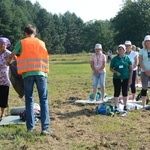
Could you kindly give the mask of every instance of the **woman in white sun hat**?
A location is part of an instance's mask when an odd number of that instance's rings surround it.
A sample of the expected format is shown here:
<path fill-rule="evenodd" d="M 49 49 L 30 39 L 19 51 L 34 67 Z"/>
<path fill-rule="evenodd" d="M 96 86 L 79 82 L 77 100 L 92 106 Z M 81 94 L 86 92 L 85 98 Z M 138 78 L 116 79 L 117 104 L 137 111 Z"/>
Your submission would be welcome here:
<path fill-rule="evenodd" d="M 150 35 L 146 35 L 143 42 L 142 41 L 143 48 L 140 50 L 139 55 L 139 62 L 141 69 L 141 76 L 142 88 L 141 93 L 143 106 L 144 108 L 146 104 L 147 94 L 148 87 L 148 83 L 150 80 Z"/>
<path fill-rule="evenodd" d="M 123 114 L 121 115 L 125 116 L 127 113 L 127 108 L 126 108 L 128 92 L 128 87 L 132 82 L 132 73 L 133 75 L 132 63 L 130 59 L 125 53 L 126 49 L 125 50 L 125 45 L 121 44 L 117 47 L 117 50 L 118 54 L 111 60 L 110 67 L 110 71 L 113 72 L 113 77 L 114 95 L 114 101 L 115 113 L 119 113 L 118 106 L 118 102 L 121 91 L 122 90 L 123 101 L 124 107 Z"/>
<path fill-rule="evenodd" d="M 106 64 L 106 57 L 104 53 L 103 55 L 102 46 L 102 45 L 98 43 L 97 45 L 96 43 L 94 50 L 95 48 L 95 52 L 92 56 L 91 61 L 91 66 L 93 73 L 92 75 L 93 79 L 93 98 L 94 102 L 96 100 L 96 96 L 98 87 L 98 83 L 100 83 L 101 95 L 101 99 L 100 97 L 99 101 L 103 101 L 104 100 L 105 86 L 106 70 L 105 68 Z"/>
<path fill-rule="evenodd" d="M 130 86 L 131 87 L 132 99 L 134 102 L 136 98 L 136 82 L 137 74 L 137 70 L 138 66 L 137 68 L 138 64 L 138 54 L 133 50 L 132 49 L 132 45 L 131 41 L 125 41 L 126 53 L 126 54 L 130 59 L 132 63 L 133 70 L 132 83 Z"/>

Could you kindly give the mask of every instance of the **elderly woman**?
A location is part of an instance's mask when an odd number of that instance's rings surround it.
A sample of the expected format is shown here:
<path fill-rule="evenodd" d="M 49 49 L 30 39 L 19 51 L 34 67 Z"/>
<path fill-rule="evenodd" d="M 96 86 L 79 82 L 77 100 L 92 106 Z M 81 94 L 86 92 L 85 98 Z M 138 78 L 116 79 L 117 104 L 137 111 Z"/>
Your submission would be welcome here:
<path fill-rule="evenodd" d="M 146 35 L 148 36 L 145 36 L 143 43 L 142 41 L 143 48 L 140 50 L 139 55 L 139 62 L 141 69 L 141 76 L 142 88 L 141 92 L 143 107 L 145 107 L 146 103 L 147 96 L 148 82 L 149 80 L 150 82 L 150 35 Z"/>
<path fill-rule="evenodd" d="M 115 56 L 112 60 L 110 64 L 110 71 L 113 72 L 113 78 L 114 94 L 114 101 L 115 113 L 119 113 L 118 108 L 117 110 L 119 96 L 122 88 L 122 92 L 124 107 L 123 114 L 121 115 L 125 116 L 127 114 L 127 110 L 126 106 L 128 93 L 128 87 L 132 82 L 132 73 L 133 75 L 132 63 L 130 59 L 127 55 L 123 54 L 125 53 L 125 45 L 121 44 L 122 45 L 119 45 L 117 49 L 118 55 Z"/>
<path fill-rule="evenodd" d="M 132 47 L 131 41 L 125 41 L 126 53 L 126 54 L 130 59 L 132 63 L 133 70 L 132 83 L 130 86 L 131 87 L 132 99 L 134 101 L 136 101 L 136 82 L 137 74 L 137 70 L 138 66 L 137 68 L 138 64 L 138 54 L 133 50 L 132 49 L 133 45 Z"/>
<path fill-rule="evenodd" d="M 7 66 L 7 60 L 9 56 L 11 53 L 8 49 L 7 51 L 7 46 L 8 48 L 11 44 L 9 40 L 9 39 L 2 37 L 0 37 L 0 103 L 1 111 L 0 120 L 2 120 L 5 116 L 5 108 L 8 107 L 8 100 L 9 88 L 10 84 L 9 75 L 9 66 Z"/>

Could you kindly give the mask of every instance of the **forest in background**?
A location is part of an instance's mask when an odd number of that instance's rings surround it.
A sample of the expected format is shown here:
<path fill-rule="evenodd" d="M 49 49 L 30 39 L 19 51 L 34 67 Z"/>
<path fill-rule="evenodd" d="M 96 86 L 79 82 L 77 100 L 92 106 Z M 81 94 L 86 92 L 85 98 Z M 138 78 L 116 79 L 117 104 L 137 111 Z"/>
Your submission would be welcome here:
<path fill-rule="evenodd" d="M 129 0 L 125 0 L 122 7 L 115 17 L 108 20 L 92 20 L 85 22 L 79 17 L 75 13 L 71 13 L 67 11 L 63 14 L 53 14 L 49 12 L 45 9 L 41 7 L 39 3 L 37 2 L 33 4 L 28 0 L 0 0 L 0 36 L 8 37 L 11 41 L 12 45 L 9 50 L 12 50 L 16 42 L 24 37 L 23 28 L 29 23 L 35 25 L 37 28 L 37 37 L 43 40 L 46 44 L 49 53 L 54 54 L 70 54 L 87 52 L 92 52 L 95 44 L 100 42 L 103 46 L 103 49 L 106 53 L 109 49 L 116 53 L 116 48 L 118 44 L 124 43 L 125 40 L 129 40 L 136 46 L 140 47 L 145 35 L 150 34 L 150 0 L 137 0 L 133 1 Z"/>

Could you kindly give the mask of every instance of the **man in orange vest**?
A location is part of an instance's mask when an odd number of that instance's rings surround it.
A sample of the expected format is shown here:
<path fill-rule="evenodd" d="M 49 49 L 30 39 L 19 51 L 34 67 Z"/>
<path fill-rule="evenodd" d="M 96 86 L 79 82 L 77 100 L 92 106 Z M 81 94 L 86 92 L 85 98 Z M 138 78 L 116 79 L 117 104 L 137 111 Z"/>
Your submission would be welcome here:
<path fill-rule="evenodd" d="M 27 131 L 32 132 L 34 132 L 33 131 L 35 127 L 34 108 L 34 100 L 33 93 L 34 83 L 36 84 L 39 96 L 41 115 L 41 134 L 48 134 L 52 135 L 55 133 L 49 129 L 50 123 L 49 111 L 48 96 L 47 79 L 47 75 L 49 72 L 49 55 L 44 42 L 39 39 L 35 37 L 36 33 L 36 28 L 30 24 L 25 27 L 24 31 L 25 35 L 26 38 L 23 39 L 17 42 L 15 46 L 13 51 L 10 56 L 7 63 L 9 64 L 12 59 L 16 54 L 17 56 L 17 70 L 19 75 L 22 75 L 24 84 L 25 101 L 26 111 L 26 123 Z"/>

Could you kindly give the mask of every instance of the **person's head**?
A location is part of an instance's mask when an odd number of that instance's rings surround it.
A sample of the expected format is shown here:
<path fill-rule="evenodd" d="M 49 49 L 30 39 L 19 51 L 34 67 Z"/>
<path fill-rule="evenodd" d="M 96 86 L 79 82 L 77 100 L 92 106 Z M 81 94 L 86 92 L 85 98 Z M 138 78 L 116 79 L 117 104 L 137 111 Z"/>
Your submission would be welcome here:
<path fill-rule="evenodd" d="M 28 24 L 24 29 L 25 36 L 35 36 L 36 34 L 36 27 L 30 24 Z"/>
<path fill-rule="evenodd" d="M 144 41 L 142 43 L 143 48 L 148 49 L 150 49 L 150 35 L 146 35 L 144 38 Z"/>
<path fill-rule="evenodd" d="M 136 51 L 139 52 L 140 51 L 140 47 L 136 47 Z"/>
<path fill-rule="evenodd" d="M 126 49 L 125 45 L 124 44 L 120 44 L 117 48 L 118 55 L 123 55 L 125 53 Z"/>
<path fill-rule="evenodd" d="M 124 42 L 126 49 L 126 51 L 129 52 L 131 51 L 132 45 L 131 41 L 125 41 L 125 44 Z"/>
<path fill-rule="evenodd" d="M 95 44 L 95 48 L 94 48 L 96 53 L 98 53 L 102 52 L 102 45 L 98 43 L 99 44 Z"/>
<path fill-rule="evenodd" d="M 136 51 L 136 46 L 134 45 L 132 45 L 132 50 L 135 51 Z"/>
<path fill-rule="evenodd" d="M 11 46 L 10 40 L 9 39 L 4 37 L 0 37 L 0 50 L 5 50 L 7 48 Z"/>

